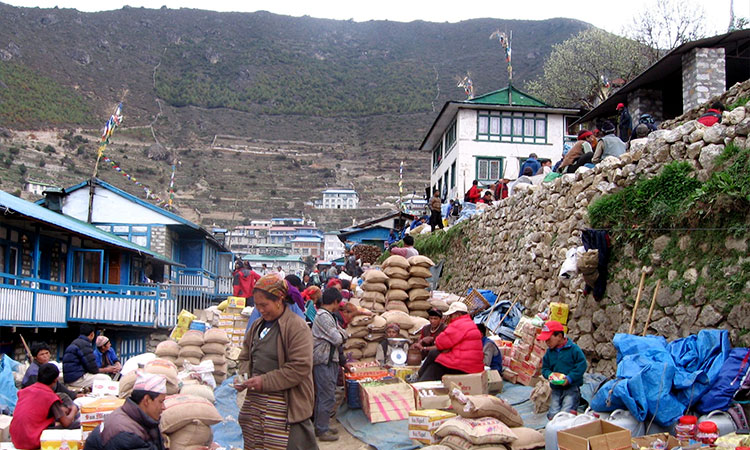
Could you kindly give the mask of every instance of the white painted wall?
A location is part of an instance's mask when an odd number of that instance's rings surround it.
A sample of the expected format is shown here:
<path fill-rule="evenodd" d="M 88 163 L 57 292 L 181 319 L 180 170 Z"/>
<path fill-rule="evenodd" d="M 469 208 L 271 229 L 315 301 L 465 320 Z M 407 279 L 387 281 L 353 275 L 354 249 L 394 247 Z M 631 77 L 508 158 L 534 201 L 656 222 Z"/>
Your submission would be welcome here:
<path fill-rule="evenodd" d="M 325 234 L 324 239 L 324 260 L 329 261 L 334 260 L 344 256 L 344 252 L 345 248 L 344 244 L 338 239 L 338 235 L 334 234 Z"/>
<path fill-rule="evenodd" d="M 91 218 L 93 223 L 151 224 L 162 224 L 167 225 L 180 223 L 176 221 L 120 196 L 109 190 L 96 186 Z M 89 187 L 84 187 L 73 192 L 63 198 L 63 213 L 83 221 L 87 221 L 88 217 Z"/>
<path fill-rule="evenodd" d="M 430 187 L 436 186 L 440 178 L 444 177 L 443 184 L 447 181 L 450 187 L 450 166 L 457 160 L 456 187 L 448 190 L 448 199 L 463 199 L 463 195 L 470 187 L 476 176 L 476 162 L 475 157 L 504 157 L 503 165 L 504 177 L 512 180 L 518 177 L 518 172 L 520 168 L 519 158 L 527 158 L 530 153 L 536 153 L 539 158 L 548 158 L 554 163 L 562 157 L 564 134 L 564 114 L 548 114 L 547 123 L 547 144 L 529 144 L 477 141 L 477 110 L 469 109 L 459 109 L 457 124 L 457 142 L 449 149 L 445 149 L 444 157 L 437 169 L 431 172 Z"/>

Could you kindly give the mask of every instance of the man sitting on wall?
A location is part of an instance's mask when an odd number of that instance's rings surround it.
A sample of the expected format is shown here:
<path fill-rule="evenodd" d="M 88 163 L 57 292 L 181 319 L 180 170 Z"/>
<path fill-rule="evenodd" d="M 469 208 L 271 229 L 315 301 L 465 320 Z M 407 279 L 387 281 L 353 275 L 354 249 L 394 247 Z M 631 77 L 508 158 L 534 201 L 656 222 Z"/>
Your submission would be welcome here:
<path fill-rule="evenodd" d="M 94 355 L 92 342 L 95 336 L 94 326 L 85 323 L 80 326 L 80 335 L 66 348 L 63 358 L 63 375 L 65 384 L 74 388 L 91 388 L 96 374 L 100 373 Z"/>
<path fill-rule="evenodd" d="M 117 356 L 115 351 L 112 347 L 111 341 L 105 336 L 101 335 L 96 338 L 96 347 L 94 350 L 94 354 L 96 361 L 100 373 L 105 373 L 113 377 L 120 372 L 122 366 Z"/>

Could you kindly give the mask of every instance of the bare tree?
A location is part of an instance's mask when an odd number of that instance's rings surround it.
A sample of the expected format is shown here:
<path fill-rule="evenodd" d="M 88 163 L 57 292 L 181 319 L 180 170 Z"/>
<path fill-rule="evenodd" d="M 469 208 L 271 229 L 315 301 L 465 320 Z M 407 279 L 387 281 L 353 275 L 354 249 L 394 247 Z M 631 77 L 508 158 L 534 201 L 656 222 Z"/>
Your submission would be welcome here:
<path fill-rule="evenodd" d="M 705 37 L 705 12 L 703 7 L 693 1 L 677 0 L 656 0 L 648 8 L 644 8 L 639 14 L 634 17 L 632 26 L 625 32 L 629 37 L 645 45 L 650 49 L 648 53 L 649 62 L 653 63 L 675 48 L 684 43 Z"/>

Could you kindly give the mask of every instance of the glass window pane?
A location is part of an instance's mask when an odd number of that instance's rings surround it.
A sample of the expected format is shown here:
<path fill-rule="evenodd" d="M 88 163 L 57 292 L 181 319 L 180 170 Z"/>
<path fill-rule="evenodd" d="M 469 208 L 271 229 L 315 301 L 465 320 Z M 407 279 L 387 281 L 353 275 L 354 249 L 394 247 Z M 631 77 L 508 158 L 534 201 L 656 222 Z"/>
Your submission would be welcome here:
<path fill-rule="evenodd" d="M 142 233 L 146 233 L 148 231 L 148 227 L 146 226 L 132 226 L 132 232 Z"/>
<path fill-rule="evenodd" d="M 132 242 L 136 244 L 144 247 L 147 246 L 147 236 L 132 236 Z"/>
<path fill-rule="evenodd" d="M 125 225 L 120 225 L 118 226 L 114 226 L 113 228 L 113 232 L 116 233 L 128 233 L 129 231 L 129 226 Z"/>
<path fill-rule="evenodd" d="M 484 116 L 479 116 L 478 121 L 478 133 L 481 134 L 487 134 L 489 125 L 488 126 L 489 118 L 490 117 Z"/>
<path fill-rule="evenodd" d="M 535 123 L 534 119 L 525 119 L 524 122 L 524 136 L 534 136 L 535 127 Z"/>
<path fill-rule="evenodd" d="M 511 119 L 507 117 L 503 117 L 502 122 L 502 135 L 511 135 L 511 131 L 512 119 Z"/>
<path fill-rule="evenodd" d="M 546 137 L 546 121 L 544 120 L 536 120 L 536 127 L 535 136 L 540 137 Z"/>
<path fill-rule="evenodd" d="M 489 179 L 494 180 L 496 180 L 500 178 L 499 172 L 500 174 L 499 166 L 500 168 L 500 161 L 496 160 L 492 160 L 494 161 L 490 161 Z"/>
<path fill-rule="evenodd" d="M 513 135 L 516 136 L 522 136 L 523 128 L 523 119 L 521 118 L 513 118 Z"/>
<path fill-rule="evenodd" d="M 478 164 L 478 179 L 486 180 L 488 175 L 488 161 L 486 160 L 480 160 Z"/>
<path fill-rule="evenodd" d="M 490 120 L 490 134 L 494 135 L 498 135 L 500 132 L 500 118 L 498 117 L 491 117 Z"/>

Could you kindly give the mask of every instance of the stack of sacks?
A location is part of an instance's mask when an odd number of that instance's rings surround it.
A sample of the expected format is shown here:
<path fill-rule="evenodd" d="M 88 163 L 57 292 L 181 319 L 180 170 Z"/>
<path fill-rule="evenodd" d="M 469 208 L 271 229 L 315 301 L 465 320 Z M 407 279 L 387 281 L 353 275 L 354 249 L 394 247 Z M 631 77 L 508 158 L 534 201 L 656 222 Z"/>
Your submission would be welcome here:
<path fill-rule="evenodd" d="M 405 257 L 398 255 L 392 255 L 384 261 L 382 265 L 384 273 L 389 277 L 388 288 L 385 296 L 386 302 L 385 307 L 386 311 L 401 311 L 408 314 L 409 310 L 405 303 L 409 298 L 407 291 L 408 287 L 409 271 L 410 264 Z"/>
<path fill-rule="evenodd" d="M 173 450 L 185 450 L 193 446 L 210 446 L 213 440 L 213 436 L 210 426 L 223 421 L 221 416 L 211 401 L 199 396 L 178 394 L 167 397 L 164 403 L 164 409 L 161 416 L 160 425 L 161 431 L 168 437 L 168 449 Z"/>
<path fill-rule="evenodd" d="M 417 340 L 422 337 L 419 333 L 425 325 L 429 325 L 430 324 L 429 320 L 421 317 L 412 316 L 412 327 L 408 331 L 409 335 L 412 336 L 412 340 Z"/>
<path fill-rule="evenodd" d="M 414 323 L 414 318 L 410 317 L 407 313 L 401 311 L 395 310 L 390 310 L 392 311 L 387 311 L 381 315 L 386 321 L 386 325 L 393 323 L 399 324 L 400 330 L 400 338 L 410 339 L 409 330 L 413 329 Z"/>
<path fill-rule="evenodd" d="M 157 357 L 161 359 L 167 360 L 175 364 L 179 355 L 180 347 L 178 343 L 170 339 L 158 343 L 155 352 Z"/>
<path fill-rule="evenodd" d="M 368 333 L 365 337 L 366 346 L 362 349 L 363 356 L 362 361 L 374 361 L 379 343 L 385 336 L 385 330 L 387 323 L 386 319 L 381 316 L 374 316 L 372 322 L 367 325 Z"/>
<path fill-rule="evenodd" d="M 202 361 L 211 360 L 214 365 L 214 370 L 213 374 L 218 387 L 226 378 L 228 370 L 228 365 L 226 357 L 226 353 L 227 347 L 230 341 L 226 333 L 223 329 L 211 328 L 204 333 L 204 343 L 201 348 L 204 354 Z"/>
<path fill-rule="evenodd" d="M 175 363 L 180 369 L 185 361 L 195 365 L 199 364 L 204 355 L 203 351 L 200 349 L 204 343 L 203 331 L 197 330 L 189 330 L 183 334 L 183 335 L 178 342 L 180 349 L 178 357 Z"/>
<path fill-rule="evenodd" d="M 175 364 L 168 360 L 164 359 L 155 359 L 145 364 L 143 372 L 164 375 L 166 378 L 166 387 L 168 395 L 179 393 L 179 387 L 178 370 Z M 119 392 L 118 396 L 121 398 L 126 398 L 130 396 L 137 377 L 137 372 L 135 370 L 121 376 L 119 383 Z"/>
<path fill-rule="evenodd" d="M 408 258 L 409 268 L 409 278 L 407 283 L 408 289 L 408 297 L 409 301 L 407 305 L 409 310 L 410 315 L 425 318 L 429 318 L 427 312 L 432 306 L 429 301 L 431 295 L 428 289 L 430 284 L 427 280 L 431 275 L 429 268 L 435 265 L 429 257 L 419 255 Z"/>
<path fill-rule="evenodd" d="M 362 276 L 364 282 L 361 286 L 363 293 L 359 302 L 359 305 L 373 312 L 378 313 L 385 311 L 385 295 L 388 289 L 385 283 L 388 281 L 388 277 L 385 273 L 374 269 L 366 271 Z"/>
<path fill-rule="evenodd" d="M 343 347 L 347 360 L 355 360 L 360 361 L 363 357 L 363 350 L 367 345 L 367 341 L 364 339 L 369 333 L 367 326 L 373 322 L 375 316 L 371 315 L 357 315 L 352 318 L 346 329 L 349 336 Z"/>
<path fill-rule="evenodd" d="M 193 395 L 205 398 L 206 399 L 213 403 L 215 402 L 215 397 L 213 389 L 210 386 L 203 384 L 197 380 L 193 379 L 185 379 L 179 393 L 183 395 Z"/>

